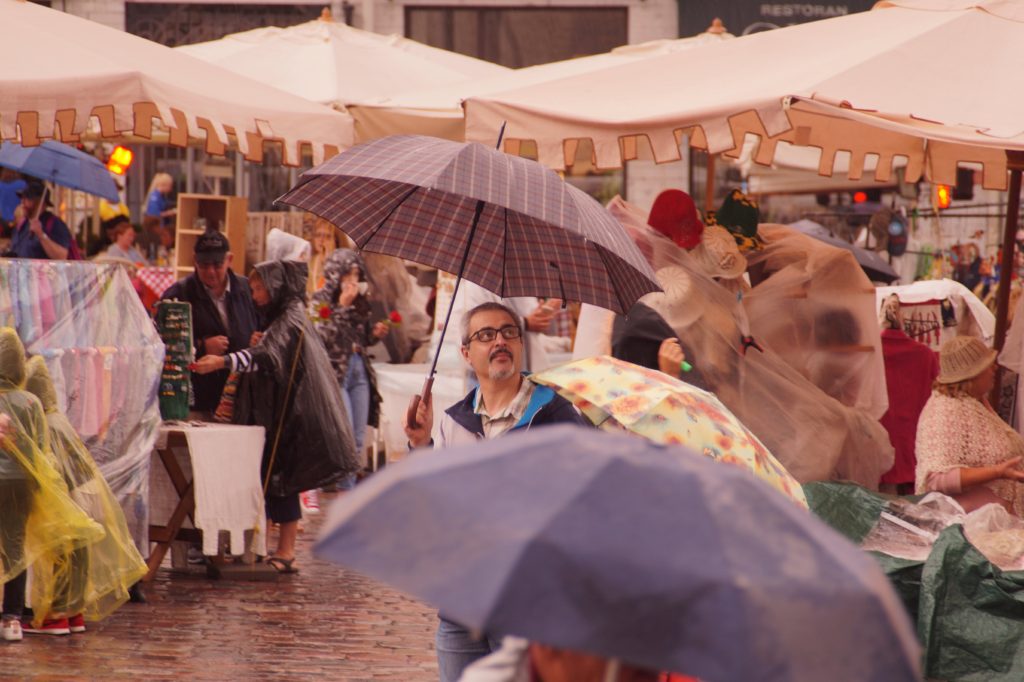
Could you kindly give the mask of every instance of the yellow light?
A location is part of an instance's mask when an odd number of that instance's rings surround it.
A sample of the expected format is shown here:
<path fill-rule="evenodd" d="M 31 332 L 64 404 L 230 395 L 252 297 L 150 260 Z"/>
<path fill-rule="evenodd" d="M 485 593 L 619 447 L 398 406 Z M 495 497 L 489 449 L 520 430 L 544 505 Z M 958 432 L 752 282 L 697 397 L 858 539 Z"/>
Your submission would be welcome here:
<path fill-rule="evenodd" d="M 947 209 L 951 205 L 952 199 L 952 188 L 948 185 L 938 184 L 935 188 L 935 205 L 937 209 Z"/>
<path fill-rule="evenodd" d="M 117 175 L 124 175 L 133 161 L 133 152 L 129 149 L 119 145 L 115 147 L 108 160 L 107 165 L 107 169 L 111 172 Z"/>

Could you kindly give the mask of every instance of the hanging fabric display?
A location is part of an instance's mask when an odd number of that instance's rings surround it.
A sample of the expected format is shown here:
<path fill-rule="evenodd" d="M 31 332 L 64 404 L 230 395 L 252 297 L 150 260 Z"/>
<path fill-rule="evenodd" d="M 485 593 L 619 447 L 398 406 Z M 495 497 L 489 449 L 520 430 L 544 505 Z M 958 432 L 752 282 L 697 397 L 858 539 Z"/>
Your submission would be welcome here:
<path fill-rule="evenodd" d="M 115 265 L 80 261 L 0 260 L 0 322 L 14 328 L 30 354 L 42 356 L 53 381 L 57 406 L 83 442 L 120 505 L 132 539 L 142 554 L 148 554 L 149 463 L 160 423 L 157 392 L 165 348 L 122 267 Z"/>

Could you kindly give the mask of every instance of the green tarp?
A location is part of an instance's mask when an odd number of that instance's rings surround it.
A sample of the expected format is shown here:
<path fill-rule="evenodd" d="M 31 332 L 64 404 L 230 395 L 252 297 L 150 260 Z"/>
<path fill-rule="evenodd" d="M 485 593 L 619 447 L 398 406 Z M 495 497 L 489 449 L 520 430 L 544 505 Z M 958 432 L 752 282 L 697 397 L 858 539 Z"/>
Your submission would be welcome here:
<path fill-rule="evenodd" d="M 924 650 L 924 668 L 926 677 L 933 680 L 1019 682 L 1024 681 L 1024 571 L 1003 571 L 989 561 L 967 541 L 960 524 L 945 528 L 936 541 L 926 561 L 910 561 L 872 552 L 892 582 L 915 622 Z M 803 486 L 812 511 L 845 536 L 859 544 L 871 530 L 885 506 L 887 498 L 854 485 L 829 483 L 813 483 Z"/>

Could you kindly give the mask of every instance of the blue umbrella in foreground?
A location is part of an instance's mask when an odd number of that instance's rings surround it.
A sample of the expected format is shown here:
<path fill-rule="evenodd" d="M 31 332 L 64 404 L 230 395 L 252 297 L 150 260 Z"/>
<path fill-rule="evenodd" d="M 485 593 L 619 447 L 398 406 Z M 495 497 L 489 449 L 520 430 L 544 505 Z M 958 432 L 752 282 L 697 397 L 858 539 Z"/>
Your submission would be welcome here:
<path fill-rule="evenodd" d="M 57 185 L 99 196 L 112 202 L 119 201 L 118 189 L 107 168 L 97 158 L 65 144 L 53 141 L 44 141 L 39 146 L 25 147 L 8 141 L 0 145 L 0 165 Z"/>
<path fill-rule="evenodd" d="M 518 635 L 553 646 L 619 659 L 638 666 L 693 675 L 708 682 L 814 682 L 840 680 L 900 682 L 920 679 L 918 643 L 903 607 L 873 559 L 786 498 L 744 472 L 634 437 L 560 425 L 444 451 L 419 454 L 386 469 L 335 503 L 316 550 L 319 555 L 386 582 L 437 606 L 446 616 L 482 633 Z"/>

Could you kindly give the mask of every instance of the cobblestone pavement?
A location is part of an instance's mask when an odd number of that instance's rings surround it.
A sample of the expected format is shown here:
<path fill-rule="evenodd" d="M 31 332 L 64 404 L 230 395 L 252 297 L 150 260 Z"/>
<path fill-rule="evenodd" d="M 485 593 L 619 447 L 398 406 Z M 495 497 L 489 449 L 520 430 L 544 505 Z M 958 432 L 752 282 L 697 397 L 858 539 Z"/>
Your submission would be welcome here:
<path fill-rule="evenodd" d="M 59 637 L 28 634 L 20 643 L 0 642 L 0 679 L 71 680 L 118 679 L 175 680 L 398 680 L 416 682 L 438 679 L 433 650 L 434 611 L 427 606 L 371 580 L 312 557 L 311 546 L 324 516 L 320 514 L 304 520 L 305 532 L 300 535 L 297 562 L 301 573 L 268 583 L 178 575 L 163 571 L 145 588 L 148 604 L 127 604 L 102 623 L 90 624 L 86 634 Z"/>

